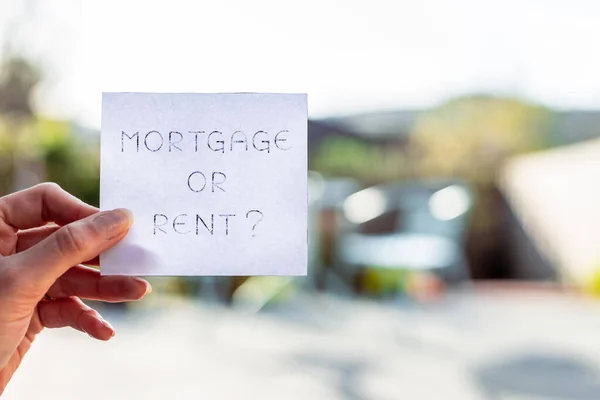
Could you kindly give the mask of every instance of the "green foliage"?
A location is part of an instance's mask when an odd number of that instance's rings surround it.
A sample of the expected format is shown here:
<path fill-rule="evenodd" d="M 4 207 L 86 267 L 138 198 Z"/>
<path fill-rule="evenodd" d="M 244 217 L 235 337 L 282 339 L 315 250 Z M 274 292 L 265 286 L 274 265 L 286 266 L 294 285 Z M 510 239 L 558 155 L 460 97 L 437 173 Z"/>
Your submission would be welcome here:
<path fill-rule="evenodd" d="M 99 197 L 99 158 L 97 142 L 85 142 L 73 131 L 67 122 L 39 118 L 17 123 L 13 121 L 5 120 L 0 133 L 0 183 L 3 193 L 11 192 L 13 185 L 13 171 L 16 160 L 20 160 L 19 168 L 29 167 L 38 172 L 40 180 L 55 182 L 74 195 L 91 204 L 97 205 Z"/>
<path fill-rule="evenodd" d="M 72 131 L 66 122 L 38 119 L 35 125 L 37 146 L 42 155 L 46 170 L 46 180 L 58 183 L 66 190 L 89 204 L 98 205 L 99 195 L 99 157 L 97 143 L 86 143 Z"/>
<path fill-rule="evenodd" d="M 477 201 L 474 206 L 469 232 L 473 259 L 471 263 L 475 271 L 488 270 L 488 265 L 478 265 L 479 260 L 485 260 L 484 254 L 498 254 L 503 233 L 502 229 L 501 196 L 495 188 L 497 170 L 509 158 L 522 153 L 540 150 L 552 146 L 554 141 L 553 134 L 555 126 L 554 114 L 546 108 L 516 99 L 487 96 L 466 96 L 449 101 L 437 108 L 422 114 L 416 123 L 411 138 L 411 152 L 414 156 L 414 168 L 420 178 L 445 176 L 459 177 L 472 184 L 476 192 Z"/>
<path fill-rule="evenodd" d="M 88 203 L 97 204 L 99 195 L 99 161 L 97 143 L 83 142 L 65 121 L 57 121 L 37 117 L 31 103 L 32 94 L 43 76 L 41 69 L 29 60 L 17 54 L 9 53 L 0 62 L 0 194 L 5 194 L 17 189 L 42 181 L 53 181 L 59 184 L 65 189 Z"/>
<path fill-rule="evenodd" d="M 26 118 L 31 117 L 34 113 L 31 106 L 31 95 L 36 85 L 40 82 L 42 75 L 40 70 L 27 59 L 16 55 L 12 54 L 2 61 L 0 68 L 0 113 L 4 115 L 9 115 L 19 118 Z"/>
<path fill-rule="evenodd" d="M 542 149 L 553 145 L 554 115 L 546 108 L 515 99 L 486 96 L 467 96 L 451 100 L 436 108 L 419 115 L 411 131 L 408 146 L 401 137 L 386 139 L 385 143 L 356 138 L 344 137 L 332 135 L 324 139 L 316 154 L 311 159 L 311 168 L 331 176 L 350 176 L 367 183 L 374 183 L 412 178 L 444 177 L 461 177 L 470 182 L 488 186 L 494 181 L 497 169 L 506 158 L 520 153 Z"/>
<path fill-rule="evenodd" d="M 324 139 L 318 151 L 312 160 L 310 168 L 331 176 L 337 176 L 352 177 L 364 182 L 374 183 L 404 178 L 409 170 L 407 156 L 400 146 L 385 146 L 358 139 L 332 136 Z"/>
<path fill-rule="evenodd" d="M 472 182 L 488 185 L 495 179 L 496 170 L 505 159 L 520 153 L 538 150 L 547 147 L 551 144 L 550 134 L 554 123 L 553 115 L 548 109 L 516 99 L 487 96 L 468 96 L 452 100 L 431 111 L 422 114 L 415 125 L 414 131 L 411 137 L 411 145 L 415 154 L 415 168 L 420 176 L 460 176 Z"/>

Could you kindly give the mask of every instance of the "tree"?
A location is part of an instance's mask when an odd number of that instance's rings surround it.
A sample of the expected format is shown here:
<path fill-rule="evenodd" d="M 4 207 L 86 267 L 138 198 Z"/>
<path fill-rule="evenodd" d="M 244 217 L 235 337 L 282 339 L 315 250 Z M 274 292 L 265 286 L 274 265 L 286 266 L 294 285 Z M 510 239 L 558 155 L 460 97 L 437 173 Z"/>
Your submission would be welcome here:
<path fill-rule="evenodd" d="M 40 70 L 23 57 L 11 55 L 2 64 L 0 71 L 0 114 L 18 119 L 31 118 L 34 114 L 31 103 L 32 94 L 34 89 L 41 79 Z"/>
<path fill-rule="evenodd" d="M 479 184 L 489 184 L 493 182 L 497 168 L 506 158 L 519 153 L 537 150 L 548 146 L 553 122 L 552 112 L 545 108 L 515 99 L 478 95 L 458 98 L 450 101 L 431 111 L 423 113 L 416 122 L 411 140 L 411 147 L 417 174 L 423 176 L 458 176 Z"/>
<path fill-rule="evenodd" d="M 467 253 L 473 277 L 494 278 L 510 275 L 510 266 L 505 257 L 503 221 L 504 200 L 495 185 L 496 171 L 507 158 L 520 153 L 538 150 L 549 146 L 552 142 L 553 124 L 553 114 L 546 108 L 515 99 L 479 95 L 463 97 L 448 101 L 437 108 L 422 114 L 416 122 L 410 144 L 415 174 L 420 178 L 441 176 L 460 177 L 472 184 L 476 192 L 476 199 L 467 241 Z"/>

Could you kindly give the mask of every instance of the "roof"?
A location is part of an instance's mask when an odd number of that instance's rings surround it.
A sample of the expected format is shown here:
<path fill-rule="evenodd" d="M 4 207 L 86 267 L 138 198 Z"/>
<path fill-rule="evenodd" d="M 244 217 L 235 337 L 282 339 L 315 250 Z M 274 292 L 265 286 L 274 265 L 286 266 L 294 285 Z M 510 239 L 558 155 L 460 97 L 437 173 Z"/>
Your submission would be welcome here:
<path fill-rule="evenodd" d="M 594 138 L 600 137 L 600 111 L 582 110 L 575 111 L 564 111 L 556 113 L 556 128 L 562 143 L 573 143 Z"/>
<path fill-rule="evenodd" d="M 374 139 L 378 138 L 401 137 L 408 137 L 417 118 L 420 112 L 416 110 L 401 110 L 397 111 L 391 111 L 360 114 L 328 118 L 321 121 L 361 136 L 369 137 Z"/>
<path fill-rule="evenodd" d="M 409 136 L 418 117 L 422 110 L 399 110 L 393 111 L 366 113 L 321 119 L 317 122 L 360 136 L 371 139 L 380 139 L 394 137 L 405 137 Z M 568 111 L 555 111 L 555 116 L 557 144 L 568 144 L 600 137 L 600 111 L 594 110 L 572 110 Z"/>

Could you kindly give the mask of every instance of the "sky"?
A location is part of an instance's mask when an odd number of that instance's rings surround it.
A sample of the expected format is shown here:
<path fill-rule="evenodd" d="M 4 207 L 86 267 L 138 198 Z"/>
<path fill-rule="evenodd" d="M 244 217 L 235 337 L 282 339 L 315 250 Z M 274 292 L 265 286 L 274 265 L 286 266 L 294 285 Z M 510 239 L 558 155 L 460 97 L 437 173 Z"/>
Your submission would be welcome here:
<path fill-rule="evenodd" d="M 453 96 L 476 92 L 514 95 L 557 108 L 600 108 L 600 54 L 595 43 L 600 36 L 600 1 L 584 0 L 452 0 L 385 1 L 327 0 L 307 1 L 256 0 L 184 1 L 119 0 L 46 2 L 30 0 L 29 10 L 23 14 L 22 0 L 5 0 L 0 7 L 0 41 L 10 37 L 18 49 L 41 63 L 46 71 L 46 79 L 36 94 L 36 104 L 43 115 L 76 120 L 91 127 L 99 127 L 102 91 L 206 92 L 308 92 L 310 116 L 317 117 L 391 109 L 432 107 Z"/>

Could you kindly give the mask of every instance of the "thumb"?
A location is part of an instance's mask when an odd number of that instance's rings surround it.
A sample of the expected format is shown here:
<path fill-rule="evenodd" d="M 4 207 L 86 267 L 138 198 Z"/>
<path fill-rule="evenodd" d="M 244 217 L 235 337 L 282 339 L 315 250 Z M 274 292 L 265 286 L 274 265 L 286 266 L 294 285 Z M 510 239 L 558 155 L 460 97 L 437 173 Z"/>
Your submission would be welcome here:
<path fill-rule="evenodd" d="M 15 265 L 29 282 L 35 282 L 35 287 L 43 291 L 42 296 L 57 279 L 73 266 L 89 260 L 118 243 L 127 233 L 133 221 L 131 211 L 124 209 L 116 209 L 111 211 L 100 212 L 62 227 L 39 243 L 23 252 L 17 254 L 12 257 L 11 264 Z"/>

